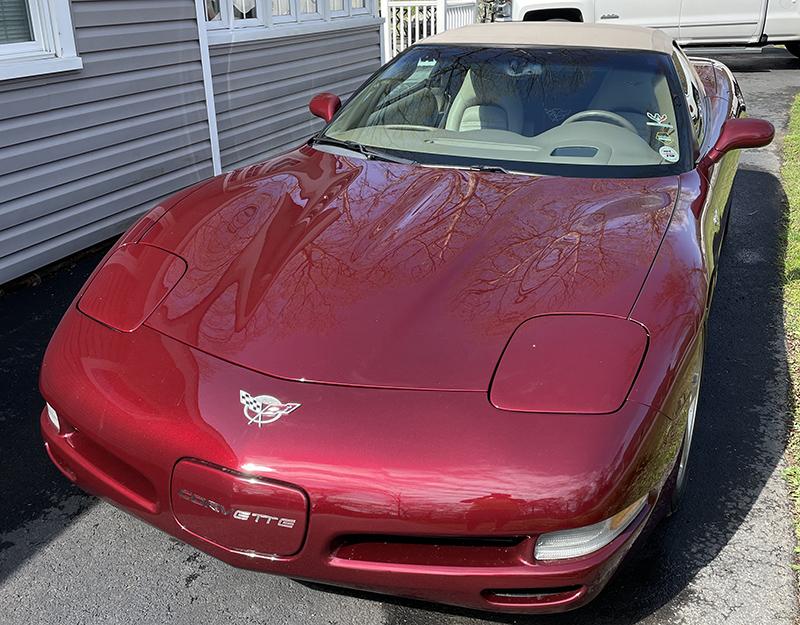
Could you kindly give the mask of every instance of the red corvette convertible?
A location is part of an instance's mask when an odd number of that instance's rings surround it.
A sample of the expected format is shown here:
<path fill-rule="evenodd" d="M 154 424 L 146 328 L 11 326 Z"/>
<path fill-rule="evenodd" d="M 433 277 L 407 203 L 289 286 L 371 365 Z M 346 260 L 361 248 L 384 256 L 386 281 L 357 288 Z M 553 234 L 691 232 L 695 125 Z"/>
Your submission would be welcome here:
<path fill-rule="evenodd" d="M 317 95 L 309 108 L 329 124 L 296 151 L 202 182 L 155 207 L 114 246 L 70 307 L 49 345 L 41 373 L 41 425 L 47 453 L 69 480 L 231 565 L 334 585 L 500 612 L 559 612 L 584 605 L 599 593 L 646 526 L 675 509 L 684 488 L 703 363 L 705 328 L 740 150 L 770 144 L 775 130 L 765 121 L 746 119 L 742 95 L 729 69 L 713 60 L 690 60 L 663 34 L 645 29 L 562 24 L 503 23 L 463 28 L 428 38 L 381 69 L 343 106 L 334 94 Z"/>

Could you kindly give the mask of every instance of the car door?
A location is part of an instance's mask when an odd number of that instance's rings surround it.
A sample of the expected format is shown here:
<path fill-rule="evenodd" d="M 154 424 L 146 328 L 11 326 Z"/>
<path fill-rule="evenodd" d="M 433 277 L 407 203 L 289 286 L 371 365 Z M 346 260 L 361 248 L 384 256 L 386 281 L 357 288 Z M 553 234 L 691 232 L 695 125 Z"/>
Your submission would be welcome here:
<path fill-rule="evenodd" d="M 695 68 L 684 52 L 676 46 L 674 60 L 686 101 L 692 125 L 692 131 L 698 150 L 698 163 L 716 143 L 726 121 L 732 117 L 738 116 L 742 105 L 740 92 L 737 87 L 734 94 L 736 101 L 732 104 L 726 98 L 708 97 L 702 81 Z M 701 244 L 712 289 L 716 280 L 717 267 L 730 210 L 730 195 L 737 169 L 739 156 L 735 151 L 728 154 L 719 162 L 706 171 L 701 171 L 700 175 L 707 178 L 708 186 L 706 201 L 699 219 L 701 235 Z"/>
<path fill-rule="evenodd" d="M 692 135 L 698 155 L 706 139 L 706 121 L 711 112 L 708 108 L 709 104 L 702 82 L 692 67 L 691 61 L 686 57 L 685 53 L 676 46 L 673 56 L 674 62 L 692 126 Z M 709 273 L 713 274 L 717 263 L 726 208 L 725 202 L 722 198 L 726 198 L 725 181 L 720 182 L 717 175 L 712 181 L 709 191 L 709 200 L 705 210 L 700 219 L 702 247 Z M 710 130 L 713 134 L 719 132 L 721 120 L 718 120 L 718 125 Z"/>
<path fill-rule="evenodd" d="M 684 43 L 712 43 L 716 42 L 735 43 L 747 43 L 758 39 L 762 28 L 766 7 L 766 0 L 683 0 L 680 19 L 680 41 Z"/>
<path fill-rule="evenodd" d="M 595 5 L 596 13 L 596 22 L 601 23 L 635 25 L 661 29 L 671 36 L 677 38 L 679 34 L 680 11 L 682 0 L 597 0 Z"/>

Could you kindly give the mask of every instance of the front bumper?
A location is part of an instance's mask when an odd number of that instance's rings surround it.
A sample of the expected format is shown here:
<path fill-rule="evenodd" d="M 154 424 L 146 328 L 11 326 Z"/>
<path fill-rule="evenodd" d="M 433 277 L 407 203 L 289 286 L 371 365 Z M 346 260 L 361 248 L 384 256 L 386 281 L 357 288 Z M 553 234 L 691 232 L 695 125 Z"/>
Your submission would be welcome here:
<path fill-rule="evenodd" d="M 59 412 L 62 430 L 58 433 L 43 410 L 40 423 L 48 455 L 73 482 L 178 538 L 234 566 L 357 589 L 496 612 L 558 612 L 583 606 L 601 591 L 645 525 L 677 451 L 664 444 L 672 438 L 672 423 L 656 411 L 634 404 L 623 414 L 586 418 L 560 416 L 557 429 L 544 427 L 546 416 L 503 413 L 490 405 L 484 393 L 385 391 L 306 384 L 273 379 L 226 363 L 144 328 L 127 335 L 106 329 L 78 314 L 70 313 L 49 347 L 41 379 L 42 394 Z M 275 555 L 209 537 L 176 516 L 175 467 L 192 458 L 235 479 L 289 487 L 301 491 L 308 500 L 299 550 L 288 555 Z M 622 509 L 624 501 L 650 493 L 650 504 L 623 535 L 591 556 L 558 562 L 537 562 L 532 555 L 536 537 L 543 531 L 587 525 Z M 249 426 L 237 401 L 240 388 L 256 390 L 301 403 L 303 408 L 266 428 Z M 242 522 L 233 502 L 201 494 L 228 514 L 219 514 L 220 523 Z M 598 440 L 619 436 L 620 448 L 601 454 Z M 493 426 L 476 434 L 467 424 L 493 422 Z M 530 429 L 539 441 L 534 445 L 519 432 Z M 564 457 L 566 440 L 570 440 L 571 455 Z M 467 423 L 464 414 L 480 412 Z M 613 481 L 619 488 L 601 487 Z"/>

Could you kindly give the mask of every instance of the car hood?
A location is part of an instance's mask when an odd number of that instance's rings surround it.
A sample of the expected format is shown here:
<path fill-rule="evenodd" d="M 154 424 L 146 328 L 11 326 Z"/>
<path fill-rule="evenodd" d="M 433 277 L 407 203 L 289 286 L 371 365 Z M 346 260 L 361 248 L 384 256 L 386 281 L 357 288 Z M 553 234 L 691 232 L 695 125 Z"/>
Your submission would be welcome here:
<path fill-rule="evenodd" d="M 501 354 L 515 328 L 529 318 L 546 313 L 585 312 L 627 316 L 641 288 L 669 222 L 679 188 L 678 178 L 610 180 L 539 177 L 404 165 L 343 157 L 304 147 L 293 153 L 219 177 L 175 205 L 144 236 L 143 241 L 182 256 L 189 265 L 185 275 L 146 323 L 159 332 L 231 362 L 279 378 L 334 384 L 389 388 L 486 391 Z"/>

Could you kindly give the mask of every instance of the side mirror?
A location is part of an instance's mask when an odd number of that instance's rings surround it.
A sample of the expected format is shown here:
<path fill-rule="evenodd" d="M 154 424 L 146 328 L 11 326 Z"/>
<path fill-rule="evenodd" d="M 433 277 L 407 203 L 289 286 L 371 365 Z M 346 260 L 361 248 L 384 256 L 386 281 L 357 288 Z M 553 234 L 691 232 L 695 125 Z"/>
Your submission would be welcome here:
<path fill-rule="evenodd" d="M 724 124 L 719 138 L 714 146 L 703 159 L 703 163 L 710 165 L 717 163 L 728 153 L 732 150 L 763 147 L 770 144 L 774 140 L 775 128 L 771 123 L 765 120 L 744 118 L 746 119 L 730 119 Z"/>
<path fill-rule="evenodd" d="M 316 95 L 310 100 L 309 107 L 310 112 L 314 115 L 321 118 L 326 122 L 330 122 L 338 110 L 341 106 L 341 101 L 339 97 L 331 93 L 321 93 Z"/>

